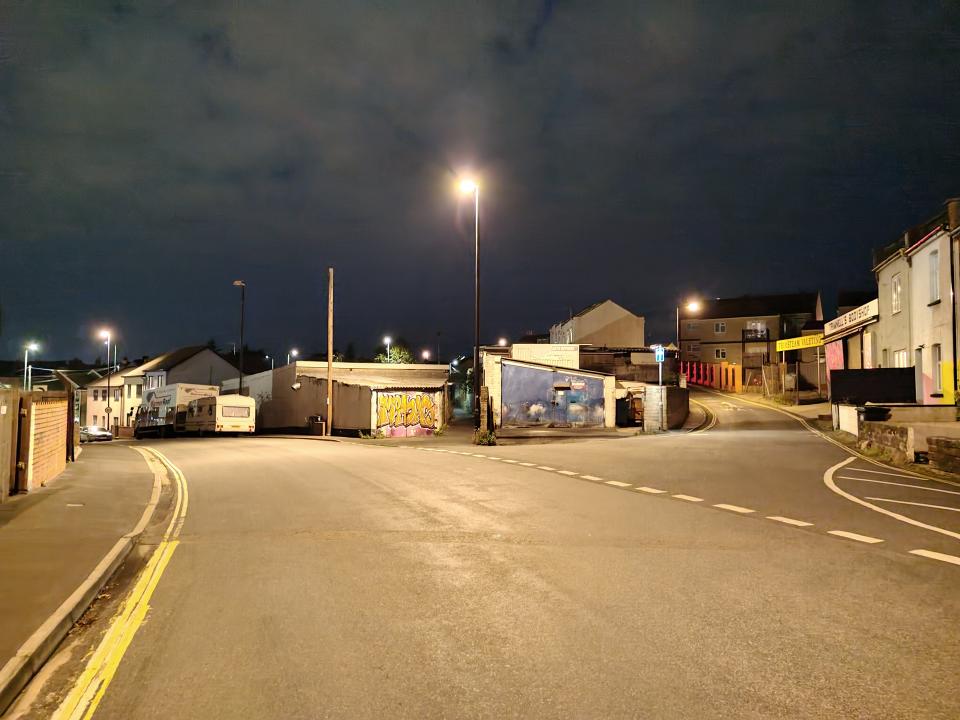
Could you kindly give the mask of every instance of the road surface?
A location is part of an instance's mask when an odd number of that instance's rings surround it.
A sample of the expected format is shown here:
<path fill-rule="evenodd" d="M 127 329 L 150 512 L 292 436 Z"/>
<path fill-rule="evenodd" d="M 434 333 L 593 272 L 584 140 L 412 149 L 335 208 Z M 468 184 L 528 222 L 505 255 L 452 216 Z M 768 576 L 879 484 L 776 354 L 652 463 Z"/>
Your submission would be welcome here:
<path fill-rule="evenodd" d="M 960 487 L 918 479 L 856 459 L 781 414 L 717 395 L 703 397 L 719 417 L 715 428 L 696 434 L 483 448 L 419 443 L 408 447 L 286 439 L 187 439 L 139 444 L 159 450 L 182 471 L 189 497 L 176 547 L 151 594 L 148 613 L 123 652 L 96 708 L 96 719 L 154 718 L 959 718 L 960 601 L 960 535 Z M 110 452 L 132 452 L 118 443 Z"/>

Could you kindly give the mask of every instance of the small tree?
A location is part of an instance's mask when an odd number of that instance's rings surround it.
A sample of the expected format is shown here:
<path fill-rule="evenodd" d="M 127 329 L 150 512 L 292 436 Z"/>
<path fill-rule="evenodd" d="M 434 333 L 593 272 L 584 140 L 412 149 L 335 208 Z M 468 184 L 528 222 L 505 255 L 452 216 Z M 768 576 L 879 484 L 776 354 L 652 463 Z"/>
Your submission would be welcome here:
<path fill-rule="evenodd" d="M 411 352 L 405 347 L 398 345 L 390 347 L 389 355 L 386 353 L 381 353 L 375 356 L 375 362 L 386 363 L 409 364 L 413 363 L 413 358 Z"/>

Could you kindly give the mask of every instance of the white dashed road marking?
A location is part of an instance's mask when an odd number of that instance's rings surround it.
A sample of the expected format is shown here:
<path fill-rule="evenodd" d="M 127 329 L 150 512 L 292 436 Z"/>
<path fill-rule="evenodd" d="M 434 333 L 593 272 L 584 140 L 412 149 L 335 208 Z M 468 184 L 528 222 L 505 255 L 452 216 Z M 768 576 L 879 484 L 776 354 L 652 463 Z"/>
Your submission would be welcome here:
<path fill-rule="evenodd" d="M 596 482 L 603 482 L 603 479 L 599 477 L 591 475 L 582 475 L 581 477 L 584 479 Z"/>
<path fill-rule="evenodd" d="M 663 490 L 645 486 L 635 488 L 635 490 L 642 492 L 653 494 L 663 494 L 667 492 L 666 490 Z"/>
<path fill-rule="evenodd" d="M 756 512 L 751 509 L 739 506 L 720 503 L 722 504 L 715 504 L 714 507 L 742 514 L 748 514 Z"/>
<path fill-rule="evenodd" d="M 631 484 L 613 480 L 605 482 L 607 484 L 618 487 L 631 487 Z"/>
<path fill-rule="evenodd" d="M 568 476 L 576 476 L 579 474 L 577 473 L 572 471 L 566 470 L 558 470 L 557 472 L 560 474 Z"/>
<path fill-rule="evenodd" d="M 864 543 L 873 544 L 884 542 L 883 540 L 850 532 L 839 530 L 832 530 L 827 532 L 829 534 Z"/>
<path fill-rule="evenodd" d="M 799 527 L 808 527 L 813 525 L 813 523 L 803 521 L 781 516 L 767 516 L 767 520 L 768 519 L 787 524 Z"/>
<path fill-rule="evenodd" d="M 675 494 L 671 497 L 691 502 L 701 502 L 704 500 L 698 497 L 681 494 Z"/>
<path fill-rule="evenodd" d="M 536 463 L 524 462 L 520 462 L 519 465 L 526 467 L 534 467 Z"/>
<path fill-rule="evenodd" d="M 503 459 L 502 462 L 512 464 L 517 464 L 518 462 L 517 460 L 507 459 Z"/>
<path fill-rule="evenodd" d="M 921 556 L 953 564 L 960 566 L 960 557 L 942 553 L 921 549 L 910 550 L 910 554 Z"/>
<path fill-rule="evenodd" d="M 487 459 L 499 461 L 501 458 L 497 456 L 485 456 Z"/>
<path fill-rule="evenodd" d="M 542 466 L 537 466 L 538 469 L 549 471 L 555 471 L 556 469 L 552 467 L 546 466 L 544 466 L 540 465 Z"/>

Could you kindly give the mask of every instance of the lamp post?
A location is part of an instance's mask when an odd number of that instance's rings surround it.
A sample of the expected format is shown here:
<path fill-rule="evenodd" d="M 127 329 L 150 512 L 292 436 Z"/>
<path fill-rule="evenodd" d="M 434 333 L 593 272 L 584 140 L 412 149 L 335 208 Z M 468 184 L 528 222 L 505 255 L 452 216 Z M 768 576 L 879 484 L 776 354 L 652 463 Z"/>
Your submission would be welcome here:
<path fill-rule="evenodd" d="M 240 306 L 240 341 L 238 395 L 242 395 L 243 370 L 244 362 L 244 325 L 245 303 L 245 282 L 242 280 L 234 280 L 232 285 L 240 288 L 241 299 Z"/>
<path fill-rule="evenodd" d="M 479 404 L 480 382 L 480 354 L 479 345 L 480 323 L 480 296 L 479 273 L 479 184 L 474 180 L 467 178 L 460 181 L 460 190 L 463 195 L 473 194 L 475 215 L 474 239 L 475 243 L 475 306 L 474 321 L 475 339 L 473 363 L 474 424 L 476 429 L 480 427 L 480 408 Z"/>
<path fill-rule="evenodd" d="M 421 356 L 424 362 L 429 362 L 431 355 L 430 351 L 426 349 L 424 349 L 421 354 Z"/>
<path fill-rule="evenodd" d="M 680 305 L 676 305 L 676 334 L 677 356 L 678 362 L 681 358 L 680 318 Z M 694 313 L 699 311 L 701 307 L 701 303 L 696 300 L 690 300 L 684 306 L 687 311 Z"/>
<path fill-rule="evenodd" d="M 498 343 L 497 343 L 499 347 L 506 347 L 508 343 L 508 342 L 507 338 L 502 337 L 498 339 Z"/>
<path fill-rule="evenodd" d="M 35 352 L 40 348 L 36 342 L 31 342 L 25 345 L 24 360 L 23 382 L 22 387 L 26 390 L 32 389 L 28 385 L 28 358 L 30 352 Z"/>
<path fill-rule="evenodd" d="M 386 336 L 382 339 L 386 347 L 386 361 L 388 364 L 391 360 L 390 352 L 392 340 L 390 336 Z"/>
<path fill-rule="evenodd" d="M 105 425 L 107 430 L 110 430 L 110 416 L 112 408 L 110 404 L 112 399 L 111 396 L 110 377 L 112 372 L 110 357 L 111 337 L 111 331 L 105 329 L 100 331 L 100 337 L 105 339 L 107 364 L 108 368 L 107 377 L 107 399 L 105 409 Z"/>
<path fill-rule="evenodd" d="M 287 363 L 289 366 L 291 359 L 291 358 L 296 359 L 297 358 L 299 353 L 297 349 L 292 349 L 288 352 L 287 357 Z"/>
<path fill-rule="evenodd" d="M 265 355 L 265 359 L 266 359 L 270 360 L 271 364 L 271 372 L 274 368 L 274 358 L 269 355 Z"/>

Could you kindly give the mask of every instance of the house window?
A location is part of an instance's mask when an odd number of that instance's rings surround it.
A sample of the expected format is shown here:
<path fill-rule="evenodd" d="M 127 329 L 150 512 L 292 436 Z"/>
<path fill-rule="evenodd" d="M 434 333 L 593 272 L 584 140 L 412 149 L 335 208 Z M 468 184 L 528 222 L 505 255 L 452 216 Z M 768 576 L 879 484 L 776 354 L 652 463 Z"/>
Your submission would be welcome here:
<path fill-rule="evenodd" d="M 725 348 L 715 348 L 715 359 L 722 360 L 726 359 L 727 355 L 727 352 Z"/>
<path fill-rule="evenodd" d="M 715 334 L 725 334 L 726 330 L 726 325 L 724 321 L 714 322 L 714 330 Z"/>
<path fill-rule="evenodd" d="M 99 398 L 99 393 L 98 389 L 93 389 L 92 399 L 96 402 Z"/>
<path fill-rule="evenodd" d="M 885 368 L 889 367 L 889 350 L 885 347 L 882 351 L 882 364 L 881 366 Z"/>
<path fill-rule="evenodd" d="M 908 362 L 908 355 L 906 349 L 901 349 L 894 352 L 894 367 L 902 368 L 909 367 Z"/>
<path fill-rule="evenodd" d="M 932 369 L 934 373 L 934 386 L 935 392 L 940 393 L 942 392 L 942 374 L 941 370 L 942 358 L 941 344 L 932 344 Z"/>
<path fill-rule="evenodd" d="M 131 397 L 132 390 L 132 386 L 127 385 L 129 386 L 126 386 L 126 395 L 127 399 L 130 399 Z"/>
<path fill-rule="evenodd" d="M 930 290 L 929 299 L 930 304 L 940 301 L 939 278 L 939 254 L 937 250 L 930 252 L 929 261 L 929 286 Z"/>
<path fill-rule="evenodd" d="M 892 277 L 891 284 L 891 310 L 893 314 L 899 313 L 901 310 L 901 300 L 902 278 L 901 273 L 897 273 Z"/>
<path fill-rule="evenodd" d="M 138 398 L 141 398 L 142 396 L 143 387 L 141 383 L 136 386 L 136 394 Z"/>
<path fill-rule="evenodd" d="M 688 322 L 686 325 L 686 330 L 689 332 L 693 332 L 697 330 L 698 328 L 698 323 L 696 322 Z"/>
<path fill-rule="evenodd" d="M 92 423 L 95 427 L 98 423 L 98 417 L 95 413 L 92 417 L 93 423 Z"/>
<path fill-rule="evenodd" d="M 121 389 L 118 388 L 113 391 L 114 393 L 114 401 L 118 401 L 117 402 L 121 400 Z"/>

